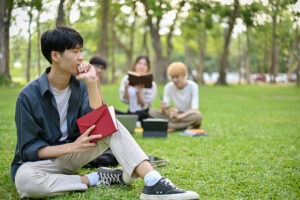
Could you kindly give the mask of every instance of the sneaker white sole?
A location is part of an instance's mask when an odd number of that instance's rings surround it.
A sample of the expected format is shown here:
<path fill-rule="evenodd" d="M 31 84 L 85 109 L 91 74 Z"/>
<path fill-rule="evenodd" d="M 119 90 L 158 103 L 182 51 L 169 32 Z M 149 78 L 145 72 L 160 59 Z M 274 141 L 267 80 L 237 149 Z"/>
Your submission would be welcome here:
<path fill-rule="evenodd" d="M 143 194 L 143 192 L 140 196 L 140 200 L 196 200 L 200 199 L 199 195 L 196 192 L 188 191 L 187 192 L 178 194 L 160 195 L 151 195 Z"/>

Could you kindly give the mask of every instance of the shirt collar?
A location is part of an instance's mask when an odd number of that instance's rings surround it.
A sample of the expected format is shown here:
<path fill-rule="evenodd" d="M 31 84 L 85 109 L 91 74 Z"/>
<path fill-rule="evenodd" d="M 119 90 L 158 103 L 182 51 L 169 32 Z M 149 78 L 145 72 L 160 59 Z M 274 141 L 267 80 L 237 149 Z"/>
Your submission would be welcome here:
<path fill-rule="evenodd" d="M 51 67 L 48 67 L 39 79 L 40 92 L 43 97 L 48 90 L 51 94 L 52 93 L 50 88 L 49 81 L 47 75 L 51 70 Z M 70 79 L 69 83 L 71 90 L 78 87 L 79 85 L 79 80 L 78 82 L 73 74 Z"/>
<path fill-rule="evenodd" d="M 39 79 L 40 93 L 41 91 L 42 96 L 48 91 L 50 91 L 50 87 L 49 82 L 47 76 L 48 72 L 49 73 L 51 69 L 51 67 L 48 67 Z"/>

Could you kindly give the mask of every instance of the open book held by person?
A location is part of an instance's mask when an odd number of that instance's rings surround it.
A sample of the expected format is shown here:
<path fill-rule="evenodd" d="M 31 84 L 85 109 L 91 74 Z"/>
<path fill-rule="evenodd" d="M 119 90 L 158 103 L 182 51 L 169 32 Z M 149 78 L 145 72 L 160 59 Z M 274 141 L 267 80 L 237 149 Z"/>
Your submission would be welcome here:
<path fill-rule="evenodd" d="M 150 88 L 152 87 L 153 75 L 152 73 L 148 73 L 141 75 L 140 75 L 137 73 L 132 71 L 128 71 L 129 83 L 129 85 L 133 86 L 141 84 L 144 85 L 145 88 Z"/>
<path fill-rule="evenodd" d="M 77 124 L 82 135 L 90 126 L 95 125 L 95 128 L 91 131 L 90 135 L 94 135 L 101 134 L 102 138 L 101 139 L 106 137 L 116 132 L 117 132 L 118 128 L 115 111 L 113 106 L 109 106 L 109 107 L 105 104 L 100 107 L 85 115 L 78 119 L 77 120 Z M 95 139 L 90 141 L 94 143 L 98 141 L 100 139 Z"/>

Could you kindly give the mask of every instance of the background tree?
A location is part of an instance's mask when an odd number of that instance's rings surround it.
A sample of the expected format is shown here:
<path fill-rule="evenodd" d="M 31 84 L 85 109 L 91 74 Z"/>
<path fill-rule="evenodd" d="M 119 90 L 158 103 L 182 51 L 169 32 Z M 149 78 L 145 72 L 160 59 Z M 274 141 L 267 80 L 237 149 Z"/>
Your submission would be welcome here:
<path fill-rule="evenodd" d="M 58 12 L 56 20 L 56 26 L 61 26 L 65 25 L 65 17 L 64 6 L 65 0 L 60 0 L 60 2 L 58 8 Z"/>
<path fill-rule="evenodd" d="M 239 13 L 242 19 L 246 26 L 246 45 L 245 62 L 246 80 L 249 85 L 250 81 L 250 53 L 251 55 L 250 48 L 250 38 L 251 30 L 254 26 L 254 22 L 256 15 L 256 14 L 260 9 L 261 11 L 261 5 L 260 5 L 256 2 L 252 2 L 251 4 L 247 4 L 243 6 L 240 6 L 240 8 Z"/>
<path fill-rule="evenodd" d="M 272 25 L 273 23 L 272 30 L 272 56 L 270 70 L 270 78 L 272 83 L 276 83 L 276 78 L 278 71 L 278 52 L 276 43 L 277 41 L 277 36 L 276 32 L 277 24 L 277 19 L 279 3 L 277 0 L 270 0 L 272 11 Z"/>
<path fill-rule="evenodd" d="M 214 8 L 216 3 L 209 1 L 203 1 L 197 0 L 199 1 L 193 1 L 189 4 L 191 4 L 191 8 L 188 16 L 184 21 L 181 26 L 185 36 L 186 36 L 186 40 L 193 40 L 196 38 L 198 49 L 197 47 L 197 52 L 198 56 L 193 56 L 199 59 L 199 64 L 193 61 L 197 67 L 196 66 L 197 76 L 193 79 L 201 84 L 204 84 L 203 74 L 205 70 L 206 45 L 207 41 L 207 30 L 211 30 L 213 26 L 212 15 L 214 12 L 213 8 Z M 189 53 L 185 55 L 189 58 Z"/>
<path fill-rule="evenodd" d="M 12 11 L 12 35 L 5 42 L 11 42 L 10 47 L 5 49 L 10 55 L 9 60 L 11 68 L 7 68 L 12 76 L 21 80 L 26 73 L 29 63 L 41 63 L 41 66 L 28 68 L 32 78 L 38 75 L 47 65 L 47 61 L 39 55 L 39 41 L 40 33 L 54 27 L 57 22 L 59 6 L 63 5 L 65 20 L 65 25 L 72 27 L 79 31 L 84 39 L 84 52 L 85 62 L 93 56 L 105 55 L 109 66 L 104 78 L 110 80 L 116 80 L 132 67 L 133 58 L 142 53 L 148 55 L 153 62 L 152 67 L 157 82 L 165 81 L 166 75 L 166 68 L 169 62 L 176 61 L 185 62 L 194 79 L 200 83 L 206 78 L 216 81 L 222 63 L 227 64 L 219 77 L 226 78 L 226 71 L 230 71 L 228 78 L 241 67 L 245 68 L 248 62 L 248 81 L 251 73 L 269 73 L 272 59 L 272 13 L 271 3 L 259 1 L 240 1 L 239 10 L 237 17 L 238 26 L 234 29 L 234 23 L 230 23 L 234 12 L 234 2 L 230 6 L 222 1 L 212 0 L 208 1 L 200 0 L 173 1 L 169 0 L 140 0 L 118 1 L 114 0 L 92 1 L 65 0 L 61 5 L 61 1 L 37 0 L 43 4 L 43 9 L 38 8 L 33 0 L 18 0 Z M 294 73 L 296 68 L 297 44 L 293 46 L 296 42 L 296 14 L 290 11 L 289 6 L 296 1 L 273 0 L 278 6 L 276 25 L 278 73 Z M 15 31 L 15 25 L 22 15 L 27 29 L 19 27 L 20 32 Z M 30 2 L 34 2 L 32 10 L 32 22 L 29 30 L 27 26 L 31 15 L 23 13 L 30 10 Z M 238 31 L 243 23 L 247 28 Z M 259 10 L 251 8 L 257 3 Z M 27 50 L 28 46 L 31 40 L 31 51 Z M 105 47 L 100 47 L 101 43 L 106 43 Z M 228 33 L 231 27 L 232 37 Z M 1 39 L 1 47 L 3 47 L 3 37 Z M 4 65 L 0 65 L 3 74 Z M 30 51 L 30 62 L 27 55 Z M 30 30 L 31 38 L 27 36 Z M 248 36 L 248 44 L 252 44 L 247 46 L 247 34 Z M 1 12 L 1 18 L 5 17 Z M 1 21 L 2 24 L 6 19 Z"/>
<path fill-rule="evenodd" d="M 32 33 L 31 30 L 31 26 L 33 15 L 32 17 L 33 5 L 33 1 L 30 1 L 29 4 L 30 9 L 29 9 L 28 13 L 29 17 L 28 28 L 28 41 L 27 56 L 27 60 L 26 77 L 26 81 L 29 82 L 30 80 L 30 76 L 31 60 L 31 37 Z"/>
<path fill-rule="evenodd" d="M 180 1 L 177 6 L 175 18 L 171 26 L 170 27 L 169 32 L 167 36 L 166 49 L 166 54 L 164 54 L 163 49 L 162 41 L 160 33 L 160 23 L 162 19 L 163 15 L 172 10 L 171 4 L 167 1 L 163 0 L 158 1 L 154 1 L 140 0 L 144 5 L 145 11 L 147 18 L 147 26 L 149 26 L 152 44 L 154 51 L 155 57 L 155 61 L 154 76 L 157 82 L 164 82 L 166 79 L 166 68 L 170 57 L 173 50 L 172 39 L 175 26 L 179 14 L 181 10 L 185 3 L 185 1 Z"/>
<path fill-rule="evenodd" d="M 298 31 L 297 40 L 297 44 L 296 42 L 297 48 L 297 62 L 298 60 L 297 64 L 297 68 L 296 72 L 297 76 L 297 85 L 300 85 L 300 35 Z"/>
<path fill-rule="evenodd" d="M 107 41 L 107 35 L 108 29 L 107 31 L 108 19 L 109 9 L 110 5 L 110 1 L 108 0 L 101 0 L 100 2 L 101 7 L 101 11 L 100 11 L 102 15 L 101 16 L 101 23 L 100 27 L 101 27 L 100 31 L 100 35 L 99 52 L 100 56 L 104 58 L 105 59 L 107 59 L 107 48 L 108 50 Z"/>
<path fill-rule="evenodd" d="M 230 45 L 231 35 L 234 27 L 235 21 L 238 15 L 239 3 L 239 1 L 238 0 L 234 0 L 234 3 L 232 12 L 230 18 L 228 22 L 228 32 L 227 30 L 225 34 L 225 38 L 222 56 L 220 62 L 219 77 L 217 83 L 218 84 L 223 85 L 227 84 L 226 79 L 226 70 L 228 67 L 229 46 Z"/>
<path fill-rule="evenodd" d="M 125 67 L 126 71 L 131 70 L 133 63 L 134 45 L 135 41 L 136 23 L 137 18 L 136 5 L 136 1 L 135 0 L 131 1 L 126 1 L 126 3 L 118 6 L 120 7 L 114 11 L 115 15 L 117 18 L 117 22 L 115 23 L 113 29 L 116 30 L 112 32 L 114 39 L 114 40 L 119 48 L 121 48 L 124 52 L 126 56 L 126 63 Z M 130 9 L 130 13 L 120 13 L 119 10 L 121 6 L 127 7 L 125 8 Z"/>
<path fill-rule="evenodd" d="M 37 34 L 37 52 L 36 50 L 37 58 L 37 71 L 38 71 L 37 75 L 40 76 L 41 74 L 41 59 L 40 54 L 41 56 L 40 41 L 40 36 L 41 38 L 40 29 L 40 16 L 42 9 L 42 0 L 37 0 L 36 3 L 36 8 L 38 12 L 36 19 L 37 28 L 36 26 Z"/>
<path fill-rule="evenodd" d="M 9 29 L 11 21 L 11 13 L 13 8 L 14 2 L 13 0 L 3 0 L 1 1 L 0 2 L 0 78 L 3 77 L 8 78 L 6 79 L 11 79 L 9 63 L 9 57 L 10 53 L 9 48 Z"/>

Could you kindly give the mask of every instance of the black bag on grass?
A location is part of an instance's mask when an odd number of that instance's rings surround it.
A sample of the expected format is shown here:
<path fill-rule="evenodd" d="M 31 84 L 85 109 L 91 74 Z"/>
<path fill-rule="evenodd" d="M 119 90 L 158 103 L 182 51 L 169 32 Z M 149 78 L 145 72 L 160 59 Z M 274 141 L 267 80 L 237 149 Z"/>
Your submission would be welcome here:
<path fill-rule="evenodd" d="M 116 166 L 119 164 L 112 152 L 110 148 L 108 148 L 105 152 L 92 161 L 83 167 L 86 168 L 96 168 L 101 167 Z M 167 164 L 167 160 L 153 156 L 148 156 L 151 164 L 153 167 L 157 167 L 166 165 Z"/>

